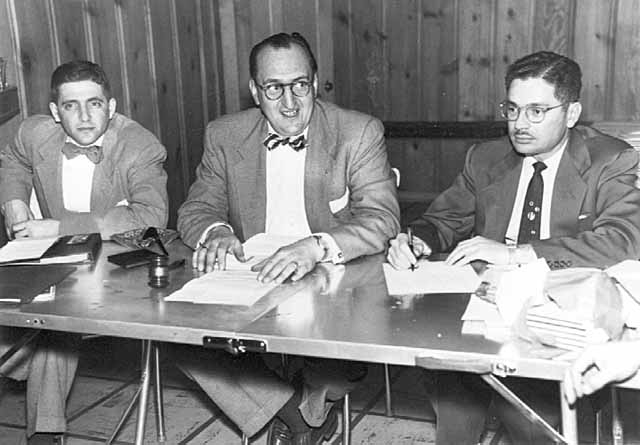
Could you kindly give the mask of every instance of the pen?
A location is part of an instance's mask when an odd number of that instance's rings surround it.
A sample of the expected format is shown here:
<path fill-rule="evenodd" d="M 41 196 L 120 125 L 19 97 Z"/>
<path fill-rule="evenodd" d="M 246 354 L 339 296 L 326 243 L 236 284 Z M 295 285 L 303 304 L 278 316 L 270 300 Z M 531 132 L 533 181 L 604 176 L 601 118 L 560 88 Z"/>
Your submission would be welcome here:
<path fill-rule="evenodd" d="M 413 249 L 414 245 L 413 244 L 413 238 L 412 231 L 411 227 L 407 227 L 408 244 L 409 248 L 414 255 L 415 255 Z M 415 265 L 411 263 L 410 268 L 411 271 L 415 271 Z"/>

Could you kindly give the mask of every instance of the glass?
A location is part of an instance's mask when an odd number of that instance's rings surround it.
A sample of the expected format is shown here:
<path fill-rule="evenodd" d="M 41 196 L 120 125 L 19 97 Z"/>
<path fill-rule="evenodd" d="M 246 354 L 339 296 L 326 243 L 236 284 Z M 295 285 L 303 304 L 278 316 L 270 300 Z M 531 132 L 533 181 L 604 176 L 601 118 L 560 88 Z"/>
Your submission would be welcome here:
<path fill-rule="evenodd" d="M 311 87 L 311 82 L 304 80 L 299 80 L 289 83 L 273 83 L 265 85 L 260 85 L 256 83 L 256 86 L 263 90 L 266 97 L 270 100 L 277 100 L 281 98 L 284 93 L 285 87 L 289 87 L 293 95 L 300 97 L 304 97 L 309 94 Z"/>
<path fill-rule="evenodd" d="M 531 123 L 539 123 L 543 121 L 548 111 L 567 105 L 563 103 L 553 106 L 546 106 L 534 104 L 529 104 L 519 107 L 511 101 L 504 101 L 499 105 L 502 117 L 509 121 L 515 121 L 519 118 L 520 114 L 523 109 L 526 117 Z"/>

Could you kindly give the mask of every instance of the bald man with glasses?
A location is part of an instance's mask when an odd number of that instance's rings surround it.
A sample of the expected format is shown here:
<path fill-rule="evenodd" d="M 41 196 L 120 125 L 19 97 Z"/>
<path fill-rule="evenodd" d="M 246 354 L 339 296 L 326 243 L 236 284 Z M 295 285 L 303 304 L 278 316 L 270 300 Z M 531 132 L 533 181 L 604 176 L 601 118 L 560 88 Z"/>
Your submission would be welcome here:
<path fill-rule="evenodd" d="M 638 259 L 640 255 L 640 193 L 635 186 L 638 155 L 629 144 L 586 127 L 576 125 L 580 116 L 581 69 L 575 61 L 555 53 L 542 51 L 520 58 L 508 68 L 505 80 L 507 98 L 500 106 L 502 114 L 508 122 L 508 137 L 474 145 L 468 151 L 463 169 L 450 188 L 437 197 L 424 214 L 410 225 L 413 231 L 413 250 L 409 248 L 406 235 L 402 234 L 392 240 L 387 260 L 396 268 L 405 269 L 416 264 L 417 257 L 429 255 L 433 252 L 449 252 L 446 263 L 462 265 L 478 260 L 500 265 L 525 264 L 543 257 L 551 268 L 590 267 L 604 268 L 626 259 Z M 437 444 L 476 444 L 483 429 L 490 393 L 478 377 L 469 374 L 440 372 L 427 374 L 428 387 L 437 417 Z M 548 385 L 519 381 L 513 378 L 506 381 L 525 399 L 540 408 L 551 423 L 557 423 L 559 402 L 556 384 Z M 500 398 L 496 398 L 499 414 L 511 436 L 512 442 L 538 444 L 550 442 L 520 414 Z"/>

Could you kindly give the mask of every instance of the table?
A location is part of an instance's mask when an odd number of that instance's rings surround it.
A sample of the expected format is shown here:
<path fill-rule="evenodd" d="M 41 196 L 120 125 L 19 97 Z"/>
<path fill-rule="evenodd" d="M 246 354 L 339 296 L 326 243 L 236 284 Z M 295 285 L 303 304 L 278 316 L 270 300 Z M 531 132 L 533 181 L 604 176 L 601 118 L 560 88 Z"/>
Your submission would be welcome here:
<path fill-rule="evenodd" d="M 0 325 L 27 327 L 198 345 L 215 345 L 237 350 L 245 344 L 270 352 L 353 360 L 440 369 L 471 371 L 482 374 L 487 382 L 502 392 L 495 375 L 561 380 L 567 363 L 538 358 L 528 343 L 515 341 L 503 344 L 488 340 L 482 336 L 461 334 L 461 317 L 470 296 L 463 294 L 390 296 L 387 292 L 382 269 L 382 255 L 359 259 L 346 265 L 336 290 L 327 294 L 322 291 L 335 286 L 335 273 L 329 273 L 331 267 L 319 266 L 299 282 L 278 287 L 249 309 L 233 306 L 164 302 L 164 297 L 199 274 L 188 266 L 171 272 L 171 285 L 165 289 L 152 289 L 147 286 L 147 268 L 124 270 L 108 263 L 106 256 L 125 249 L 107 241 L 95 267 L 83 266 L 57 286 L 56 300 L 0 309 Z M 566 405 L 562 406 L 564 441 L 577 444 L 576 412 Z M 191 251 L 178 241 L 168 246 L 172 257 L 185 257 L 190 262 Z M 622 385 L 638 388 L 637 378 Z"/>

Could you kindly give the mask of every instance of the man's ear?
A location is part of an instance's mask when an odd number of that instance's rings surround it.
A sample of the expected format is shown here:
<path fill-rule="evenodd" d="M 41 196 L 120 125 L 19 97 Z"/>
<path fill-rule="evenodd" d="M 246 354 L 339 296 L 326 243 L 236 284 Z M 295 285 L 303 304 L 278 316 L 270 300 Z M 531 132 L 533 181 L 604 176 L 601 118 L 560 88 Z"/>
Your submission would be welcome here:
<path fill-rule="evenodd" d="M 312 83 L 313 87 L 313 96 L 314 98 L 317 97 L 318 93 L 318 78 L 317 74 L 318 73 L 314 74 Z"/>
<path fill-rule="evenodd" d="M 115 113 L 117 104 L 115 97 L 108 100 L 109 119 L 112 119 Z"/>
<path fill-rule="evenodd" d="M 567 128 L 573 128 L 578 121 L 581 115 L 582 107 L 580 102 L 573 102 L 568 105 L 567 116 Z"/>
<path fill-rule="evenodd" d="M 254 102 L 256 106 L 260 106 L 260 102 L 258 88 L 255 83 L 254 79 L 250 79 L 249 82 L 249 88 Z"/>
<path fill-rule="evenodd" d="M 60 118 L 58 108 L 56 104 L 54 102 L 50 102 L 49 104 L 49 108 L 52 116 L 53 116 L 55 122 L 59 123 L 60 122 Z"/>

